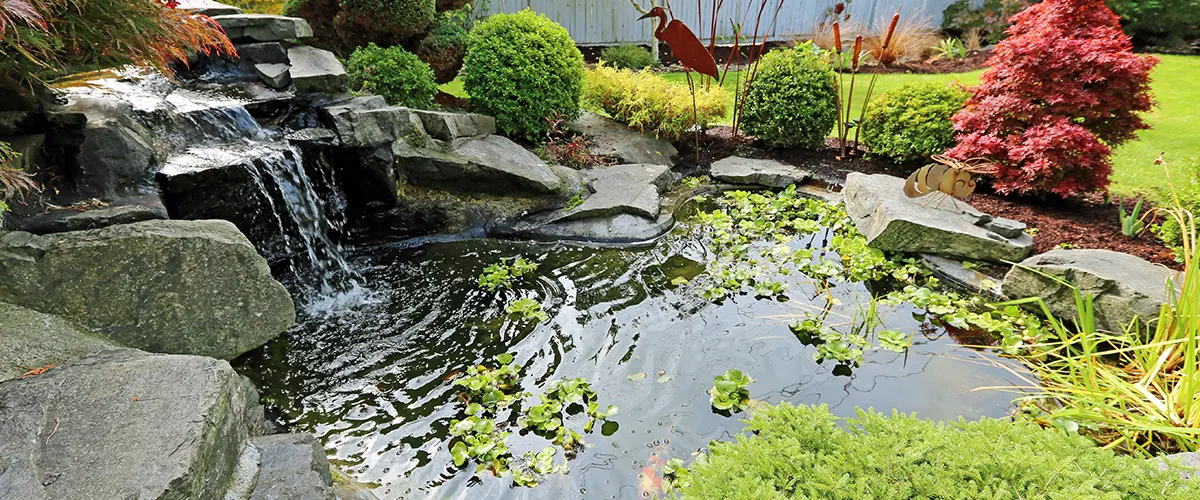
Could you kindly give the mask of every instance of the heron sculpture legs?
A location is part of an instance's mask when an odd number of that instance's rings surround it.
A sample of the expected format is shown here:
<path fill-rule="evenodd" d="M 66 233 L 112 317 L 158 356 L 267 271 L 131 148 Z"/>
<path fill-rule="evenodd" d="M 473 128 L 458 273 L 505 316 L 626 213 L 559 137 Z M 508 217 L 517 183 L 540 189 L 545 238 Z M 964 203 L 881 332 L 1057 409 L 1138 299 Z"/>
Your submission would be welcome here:
<path fill-rule="evenodd" d="M 696 95 L 696 87 L 692 77 L 691 76 L 691 71 L 685 67 L 685 74 L 687 78 L 692 99 L 693 115 L 693 122 L 696 129 L 695 134 L 696 166 L 699 167 L 701 157 L 700 152 L 700 140 L 701 128 L 698 122 L 698 117 Z"/>

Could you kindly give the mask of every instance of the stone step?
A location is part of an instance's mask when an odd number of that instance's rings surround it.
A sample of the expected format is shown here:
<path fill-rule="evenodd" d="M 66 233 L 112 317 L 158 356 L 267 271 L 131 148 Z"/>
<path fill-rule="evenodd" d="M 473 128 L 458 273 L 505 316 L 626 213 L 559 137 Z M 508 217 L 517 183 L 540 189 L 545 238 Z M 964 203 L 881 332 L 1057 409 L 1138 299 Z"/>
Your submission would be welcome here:
<path fill-rule="evenodd" d="M 780 189 L 803 182 L 811 177 L 811 172 L 773 160 L 751 159 L 734 156 L 714 162 L 711 166 L 710 174 L 714 179 L 732 184 L 751 185 Z"/>
<path fill-rule="evenodd" d="M 285 41 L 313 37 L 312 28 L 306 20 L 300 18 L 263 14 L 230 14 L 213 16 L 212 19 L 224 28 L 229 39 L 235 42 L 262 42 Z"/>
<path fill-rule="evenodd" d="M 243 13 L 242 9 L 237 7 L 221 3 L 211 0 L 180 0 L 177 8 L 195 13 L 196 14 L 211 16 L 234 15 L 238 15 Z"/>
<path fill-rule="evenodd" d="M 323 449 L 313 435 L 306 434 L 280 434 L 256 437 L 251 439 L 251 444 L 257 449 L 261 466 L 256 483 L 249 497 L 250 500 L 328 500 L 334 498 L 332 486 L 332 474 Z"/>

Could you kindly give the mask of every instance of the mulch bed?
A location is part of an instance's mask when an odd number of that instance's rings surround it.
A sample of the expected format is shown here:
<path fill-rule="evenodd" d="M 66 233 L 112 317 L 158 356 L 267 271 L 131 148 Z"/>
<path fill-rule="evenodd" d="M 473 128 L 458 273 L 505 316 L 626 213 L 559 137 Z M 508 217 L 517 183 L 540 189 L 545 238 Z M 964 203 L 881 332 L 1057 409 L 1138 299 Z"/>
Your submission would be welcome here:
<path fill-rule="evenodd" d="M 451 94 L 439 90 L 435 97 L 435 101 L 438 105 L 447 110 L 462 111 L 469 111 L 470 107 L 470 104 L 468 99 L 457 97 Z"/>
<path fill-rule="evenodd" d="M 960 73 L 982 69 L 990 55 L 990 51 L 972 51 L 964 59 L 948 60 L 934 60 L 916 63 L 906 63 L 889 65 L 880 70 L 881 74 L 900 73 L 925 74 Z M 739 54 L 734 61 L 742 65 L 752 62 L 751 55 L 761 53 L 765 53 L 777 48 L 789 46 L 792 42 L 767 42 L 765 51 L 760 52 L 759 47 L 752 48 L 748 46 L 739 47 Z M 579 46 L 586 63 L 593 64 L 599 62 L 601 53 L 605 47 L 601 46 Z M 715 47 L 715 60 L 724 71 L 725 64 L 735 55 L 730 45 Z M 660 48 L 660 59 L 665 69 L 674 70 L 673 66 L 678 64 L 678 59 L 674 57 L 667 45 L 663 44 Z M 860 69 L 860 74 L 871 74 L 874 70 L 874 66 L 866 66 Z M 643 44 L 643 48 L 649 48 Z"/>
<path fill-rule="evenodd" d="M 1001 196 L 991 191 L 989 186 L 980 183 L 978 190 L 965 201 L 983 212 L 1020 221 L 1037 230 L 1034 240 L 1036 252 L 1041 253 L 1058 248 L 1064 244 L 1073 248 L 1105 249 L 1127 253 L 1178 270 L 1181 266 L 1175 260 L 1172 252 L 1156 237 L 1148 231 L 1135 238 L 1122 236 L 1116 203 L 1106 203 L 1101 195 L 1090 195 L 1071 199 Z M 839 151 L 832 139 L 820 150 L 796 148 L 767 148 L 744 139 L 733 141 L 730 127 L 716 127 L 702 137 L 698 164 L 694 136 L 690 135 L 676 142 L 681 158 L 676 170 L 684 175 L 705 174 L 712 162 L 734 155 L 752 158 L 772 159 L 812 170 L 815 178 L 836 187 L 842 185 L 849 172 L 878 173 L 906 177 L 924 162 L 897 165 L 885 159 L 857 157 L 846 160 L 838 160 Z M 1128 211 L 1132 208 L 1136 200 L 1124 200 Z M 1147 202 L 1143 207 L 1144 213 L 1151 208 Z"/>
<path fill-rule="evenodd" d="M 929 74 L 962 73 L 973 71 L 984 68 L 988 59 L 991 55 L 990 51 L 973 51 L 962 59 L 947 59 L 933 60 L 917 63 L 896 64 L 883 68 L 879 73 L 886 74 L 896 73 Z M 869 74 L 874 71 L 873 67 L 860 68 L 859 74 Z"/>

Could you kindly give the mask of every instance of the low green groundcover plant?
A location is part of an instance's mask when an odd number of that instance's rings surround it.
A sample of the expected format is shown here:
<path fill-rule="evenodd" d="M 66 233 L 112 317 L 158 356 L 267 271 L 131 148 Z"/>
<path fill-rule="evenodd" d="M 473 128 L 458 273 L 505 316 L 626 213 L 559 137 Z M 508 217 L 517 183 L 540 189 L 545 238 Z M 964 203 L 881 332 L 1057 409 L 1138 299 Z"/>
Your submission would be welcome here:
<path fill-rule="evenodd" d="M 601 60 L 619 69 L 626 69 L 639 70 L 660 65 L 658 61 L 654 58 L 650 51 L 640 46 L 634 45 L 622 45 L 605 48 L 601 51 Z"/>
<path fill-rule="evenodd" d="M 775 146 L 815 148 L 821 145 L 837 120 L 836 104 L 837 94 L 834 84 L 834 75 L 825 56 L 809 41 L 790 49 L 781 49 L 768 52 L 761 60 L 751 88 L 746 98 L 743 119 L 745 131 Z"/>
<path fill-rule="evenodd" d="M 380 95 L 392 104 L 417 108 L 432 108 L 437 89 L 432 68 L 415 55 L 397 46 L 382 48 L 372 43 L 354 50 L 347 63 L 346 68 L 353 89 Z"/>
<path fill-rule="evenodd" d="M 1119 455 L 1097 447 L 1087 438 L 1032 424 L 985 418 L 975 422 L 937 423 L 898 413 L 888 416 L 868 410 L 859 410 L 857 418 L 841 421 L 824 406 L 812 407 L 783 404 L 758 408 L 748 422 L 749 437 L 739 437 L 736 443 L 713 442 L 708 455 L 700 456 L 686 473 L 674 468 L 675 485 L 686 499 L 767 499 L 790 498 L 835 499 L 897 499 L 920 498 L 965 499 L 1138 499 L 1197 498 L 1199 491 L 1173 471 L 1161 471 L 1143 460 Z"/>
<path fill-rule="evenodd" d="M 961 109 L 970 95 L 966 90 L 954 84 L 948 85 L 940 83 L 927 82 L 909 84 L 881 95 L 870 103 L 862 129 L 863 139 L 872 153 L 883 155 L 902 162 L 922 159 L 934 154 L 940 154 L 954 145 L 955 132 L 951 117 Z"/>
<path fill-rule="evenodd" d="M 513 14 L 496 14 L 477 24 L 469 34 L 463 72 L 464 89 L 471 97 L 471 104 L 481 112 L 495 117 L 498 129 L 507 134 L 534 140 L 543 136 L 550 126 L 544 118 L 559 112 L 568 120 L 578 117 L 582 93 L 583 58 L 566 29 L 541 14 L 526 9 Z"/>

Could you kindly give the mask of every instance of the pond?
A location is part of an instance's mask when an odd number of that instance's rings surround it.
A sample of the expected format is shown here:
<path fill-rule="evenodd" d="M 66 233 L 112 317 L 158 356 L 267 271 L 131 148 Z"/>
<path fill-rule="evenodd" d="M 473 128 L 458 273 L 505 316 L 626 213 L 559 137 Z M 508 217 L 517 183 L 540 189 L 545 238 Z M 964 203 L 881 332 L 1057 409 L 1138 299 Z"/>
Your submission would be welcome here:
<path fill-rule="evenodd" d="M 789 300 L 737 294 L 713 303 L 687 284 L 718 256 L 698 219 L 685 216 L 673 231 L 650 245 L 623 249 L 475 238 L 414 243 L 359 249 L 350 261 L 359 271 L 367 298 L 351 305 L 308 311 L 289 334 L 240 360 L 240 370 L 255 379 L 266 402 L 285 425 L 318 435 L 333 462 L 384 498 L 641 498 L 656 493 L 664 460 L 675 456 L 688 462 L 712 440 L 732 440 L 743 431 L 745 414 L 723 415 L 711 408 L 708 392 L 715 377 L 734 367 L 753 377 L 751 398 L 769 403 L 828 404 L 837 415 L 853 417 L 856 407 L 912 412 L 935 420 L 1005 416 L 1013 394 L 972 388 L 1019 383 L 994 354 L 961 346 L 943 329 L 930 325 L 912 306 L 879 306 L 880 327 L 912 335 L 907 353 L 868 349 L 860 366 L 852 368 L 813 360 L 817 348 L 803 344 L 787 325 L 807 312 L 828 309 L 827 323 L 853 323 L 881 292 L 877 283 L 842 283 L 825 290 L 798 272 L 779 277 L 789 288 Z M 568 462 L 569 473 L 546 475 L 536 488 L 513 487 L 512 475 L 473 474 L 474 464 L 456 468 L 450 455 L 450 421 L 463 418 L 465 406 L 453 381 L 474 364 L 496 365 L 493 356 L 511 352 L 523 370 L 522 388 L 537 397 L 553 379 L 585 377 L 598 394 L 600 406 L 617 405 L 620 412 L 582 437 L 587 446 Z M 518 256 L 540 263 L 537 270 L 513 282 L 511 289 L 492 292 L 479 288 L 478 277 L 486 266 Z M 524 452 L 543 450 L 551 441 L 533 434 L 522 435 L 514 417 L 508 420 L 508 445 L 519 463 Z M 539 324 L 505 313 L 506 304 L 520 296 L 539 300 L 551 319 Z M 828 231 L 788 241 L 795 249 L 821 244 Z M 584 419 L 566 421 L 581 434 Z"/>

